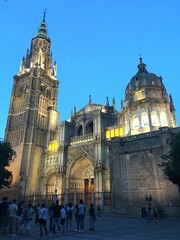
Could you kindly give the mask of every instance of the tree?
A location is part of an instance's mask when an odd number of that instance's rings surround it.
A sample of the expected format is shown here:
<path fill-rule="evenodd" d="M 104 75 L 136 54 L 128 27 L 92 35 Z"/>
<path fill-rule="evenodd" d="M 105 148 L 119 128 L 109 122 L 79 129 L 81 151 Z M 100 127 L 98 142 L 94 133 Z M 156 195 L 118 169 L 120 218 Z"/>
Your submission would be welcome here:
<path fill-rule="evenodd" d="M 11 183 L 10 179 L 12 179 L 12 172 L 7 169 L 14 160 L 16 156 L 16 152 L 12 149 L 11 144 L 9 142 L 5 142 L 0 140 L 0 189 L 4 187 L 9 187 L 10 183 Z"/>
<path fill-rule="evenodd" d="M 180 131 L 179 133 L 172 137 L 172 138 L 169 143 L 170 149 L 168 153 L 162 155 L 161 157 L 163 160 L 162 164 L 159 166 L 163 168 L 163 171 L 167 179 L 178 186 L 180 189 Z"/>

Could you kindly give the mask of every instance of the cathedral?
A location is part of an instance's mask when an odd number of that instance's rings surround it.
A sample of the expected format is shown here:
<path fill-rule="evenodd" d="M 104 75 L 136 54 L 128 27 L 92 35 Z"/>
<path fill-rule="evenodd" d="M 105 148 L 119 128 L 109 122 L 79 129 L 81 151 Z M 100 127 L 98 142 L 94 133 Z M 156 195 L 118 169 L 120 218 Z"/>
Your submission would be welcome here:
<path fill-rule="evenodd" d="M 110 104 L 108 97 L 105 105 L 93 103 L 90 96 L 86 106 L 79 110 L 75 108 L 68 121 L 60 122 L 60 115 L 57 110 L 58 89 L 59 85 L 56 62 L 52 61 L 51 42 L 48 33 L 44 14 L 44 16 L 36 35 L 31 41 L 30 49 L 22 59 L 19 72 L 14 76 L 14 80 L 5 134 L 5 141 L 10 141 L 17 155 L 16 161 L 11 164 L 10 169 L 13 173 L 11 181 L 11 188 L 18 197 L 31 198 L 35 201 L 40 197 L 48 199 L 52 196 L 56 196 L 63 202 L 70 201 L 74 204 L 82 197 L 86 204 L 93 202 L 121 213 L 130 213 L 137 212 L 140 207 L 145 205 L 145 196 L 152 196 L 152 203 L 162 205 L 167 209 L 178 201 L 178 187 L 166 180 L 161 168 L 157 167 L 161 162 L 161 156 L 168 148 L 168 141 L 172 135 L 177 133 L 179 129 L 176 124 L 175 110 L 172 98 L 167 92 L 162 78 L 153 73 L 149 73 L 143 61 L 140 57 L 136 73 L 127 84 L 125 91 L 125 98 L 121 103 L 121 111 L 117 110 L 114 98 Z"/>

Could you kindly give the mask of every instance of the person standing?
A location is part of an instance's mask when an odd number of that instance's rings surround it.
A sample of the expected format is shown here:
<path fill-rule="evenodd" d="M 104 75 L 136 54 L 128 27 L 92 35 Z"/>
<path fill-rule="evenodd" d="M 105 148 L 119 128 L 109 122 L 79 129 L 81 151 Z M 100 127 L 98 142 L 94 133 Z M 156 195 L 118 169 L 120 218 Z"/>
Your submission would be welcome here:
<path fill-rule="evenodd" d="M 0 230 L 4 233 L 6 233 L 8 225 L 8 216 L 9 204 L 7 200 L 9 199 L 7 197 L 3 197 L 2 202 L 0 204 L 0 228 L 1 228 Z"/>
<path fill-rule="evenodd" d="M 53 232 L 53 208 L 55 204 L 54 203 L 53 201 L 52 204 L 49 208 L 49 231 L 50 233 Z"/>
<path fill-rule="evenodd" d="M 26 231 L 26 235 L 28 235 L 31 227 L 33 216 L 34 211 L 32 205 L 32 203 L 29 203 L 27 207 L 27 208 L 24 209 L 24 214 L 23 212 L 24 218 L 24 228 Z"/>
<path fill-rule="evenodd" d="M 11 236 L 16 236 L 16 232 L 17 228 L 16 223 L 17 215 L 18 207 L 16 203 L 16 199 L 14 199 L 12 203 L 9 206 L 9 234 L 11 234 Z"/>
<path fill-rule="evenodd" d="M 60 222 L 63 229 L 63 233 L 65 233 L 65 228 L 66 214 L 66 210 L 64 206 L 65 205 L 62 205 L 61 212 L 61 218 Z"/>
<path fill-rule="evenodd" d="M 78 211 L 78 205 L 76 205 L 75 208 L 74 213 L 75 219 L 76 227 L 75 231 L 79 231 L 79 226 L 78 213 L 79 209 Z"/>
<path fill-rule="evenodd" d="M 61 210 L 61 206 L 59 204 L 59 200 L 56 200 L 56 203 L 53 207 L 53 211 L 52 226 L 53 234 L 55 234 L 55 229 L 57 226 L 57 228 L 60 233 L 60 220 Z"/>
<path fill-rule="evenodd" d="M 90 226 L 89 230 L 95 230 L 95 225 L 96 215 L 94 206 L 91 202 L 89 210 L 90 218 Z"/>
<path fill-rule="evenodd" d="M 40 203 L 38 203 L 36 207 L 35 205 L 35 224 L 38 225 L 39 224 L 38 221 L 38 211 L 39 211 L 41 207 L 40 208 Z"/>
<path fill-rule="evenodd" d="M 83 201 L 82 198 L 79 203 L 78 210 L 78 226 L 79 232 L 84 232 L 84 225 L 85 213 L 86 209 Z"/>
<path fill-rule="evenodd" d="M 43 230 L 44 229 L 46 235 L 48 234 L 47 227 L 46 227 L 48 215 L 48 210 L 45 206 L 45 203 L 43 203 L 40 210 L 38 212 L 38 220 L 40 227 L 40 236 L 42 236 Z"/>
<path fill-rule="evenodd" d="M 67 209 L 67 213 L 66 224 L 66 228 L 70 227 L 71 230 L 72 228 L 72 222 L 73 210 L 72 203 L 69 203 Z"/>

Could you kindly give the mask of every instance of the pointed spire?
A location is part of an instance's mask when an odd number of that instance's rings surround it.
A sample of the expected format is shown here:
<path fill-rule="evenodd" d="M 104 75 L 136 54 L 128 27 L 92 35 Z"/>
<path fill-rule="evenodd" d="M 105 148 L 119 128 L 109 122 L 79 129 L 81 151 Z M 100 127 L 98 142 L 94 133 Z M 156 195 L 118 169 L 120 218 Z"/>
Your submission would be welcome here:
<path fill-rule="evenodd" d="M 74 114 L 76 114 L 76 107 L 74 107 Z"/>
<path fill-rule="evenodd" d="M 25 58 L 23 57 L 20 64 L 20 71 L 21 73 L 24 69 L 24 64 Z"/>
<path fill-rule="evenodd" d="M 123 100 L 121 98 L 121 111 L 122 111 L 124 107 Z"/>
<path fill-rule="evenodd" d="M 170 102 L 170 111 L 173 112 L 175 111 L 174 103 L 172 98 L 171 94 L 169 94 Z"/>
<path fill-rule="evenodd" d="M 45 20 L 46 14 L 46 9 L 43 13 L 43 21 L 42 21 L 37 33 L 36 37 L 38 37 L 46 39 L 49 41 L 51 40 L 49 39 L 47 29 Z"/>
<path fill-rule="evenodd" d="M 74 121 L 73 120 L 73 111 L 71 110 L 70 118 L 70 122 Z"/>
<path fill-rule="evenodd" d="M 142 61 L 142 57 L 140 55 L 140 59 L 139 57 L 140 62 L 138 66 L 137 65 L 138 70 L 139 68 L 138 73 L 142 73 L 143 72 L 148 73 L 147 69 L 146 68 L 146 63 L 145 65 Z"/>
<path fill-rule="evenodd" d="M 107 96 L 106 99 L 106 106 L 109 106 L 109 101 Z"/>
<path fill-rule="evenodd" d="M 56 78 L 57 74 L 57 65 L 55 60 L 53 67 L 53 76 L 55 76 Z"/>
<path fill-rule="evenodd" d="M 112 105 L 113 105 L 113 109 L 117 108 L 116 107 L 115 98 L 113 96 Z"/>
<path fill-rule="evenodd" d="M 91 94 L 90 96 L 89 94 L 89 104 L 92 104 Z"/>
<path fill-rule="evenodd" d="M 27 58 L 29 54 L 29 49 L 27 49 L 26 56 Z"/>

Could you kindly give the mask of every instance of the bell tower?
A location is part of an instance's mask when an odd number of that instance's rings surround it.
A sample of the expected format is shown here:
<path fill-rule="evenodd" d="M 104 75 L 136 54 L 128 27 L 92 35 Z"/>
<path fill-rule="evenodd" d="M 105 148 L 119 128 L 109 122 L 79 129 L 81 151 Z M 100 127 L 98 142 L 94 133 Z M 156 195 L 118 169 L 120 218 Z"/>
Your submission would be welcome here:
<path fill-rule="evenodd" d="M 47 28 L 45 18 L 45 12 L 36 36 L 31 41 L 30 52 L 28 49 L 25 57 L 23 57 L 20 66 L 20 70 L 18 74 L 14 76 L 14 80 L 8 117 L 5 135 L 5 141 L 11 142 L 13 149 L 17 152 L 17 157 L 14 163 L 10 167 L 10 169 L 13 173 L 12 185 L 15 189 L 19 190 L 18 193 L 23 195 L 36 193 L 39 194 L 39 183 L 41 175 L 43 163 L 43 155 L 46 150 L 48 139 L 47 140 L 50 122 L 53 121 L 51 132 L 58 128 L 59 115 L 57 111 L 57 104 L 58 88 L 59 82 L 56 77 L 57 71 L 56 61 L 52 64 L 51 42 L 48 36 Z M 51 119 L 50 112 L 57 112 L 54 115 L 56 119 Z"/>

